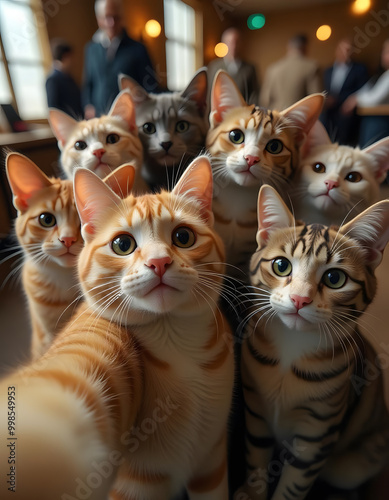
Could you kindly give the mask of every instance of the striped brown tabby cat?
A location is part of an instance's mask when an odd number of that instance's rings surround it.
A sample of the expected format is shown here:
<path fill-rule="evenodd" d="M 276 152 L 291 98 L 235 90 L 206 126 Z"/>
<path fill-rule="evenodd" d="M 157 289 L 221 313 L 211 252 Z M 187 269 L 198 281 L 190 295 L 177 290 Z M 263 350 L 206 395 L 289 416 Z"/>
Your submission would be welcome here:
<path fill-rule="evenodd" d="M 182 92 L 165 92 L 158 94 L 147 93 L 137 82 L 125 75 L 118 77 L 121 88 L 129 89 L 136 107 L 136 121 L 144 150 L 144 159 L 142 174 L 147 183 L 154 189 L 173 185 L 191 161 L 201 152 L 205 145 L 205 138 L 208 127 L 206 114 L 207 100 L 207 69 L 200 69 Z"/>
<path fill-rule="evenodd" d="M 266 499 L 269 485 L 276 485 L 271 500 L 304 499 L 317 478 L 321 478 L 332 486 L 347 490 L 356 488 L 374 476 L 389 462 L 389 416 L 385 406 L 382 377 L 377 354 L 369 343 L 358 331 L 358 321 L 375 295 L 377 282 L 374 274 L 389 238 L 389 200 L 378 202 L 342 227 L 302 224 L 295 220 L 277 193 L 267 185 L 259 191 L 257 249 L 251 260 L 251 280 L 253 287 L 253 307 L 244 338 L 241 364 L 246 410 L 247 479 L 243 489 L 235 499 Z M 375 375 L 371 377 L 371 366 Z"/>
<path fill-rule="evenodd" d="M 13 195 L 13 203 L 18 212 L 15 227 L 17 237 L 23 251 L 22 281 L 29 309 L 32 329 L 32 357 L 36 358 L 45 351 L 55 335 L 69 318 L 74 310 L 74 303 L 79 293 L 76 276 L 77 257 L 83 246 L 80 230 L 80 222 L 74 199 L 72 182 L 55 178 L 48 178 L 32 161 L 18 153 L 11 153 L 7 156 L 6 165 L 7 176 Z"/>
<path fill-rule="evenodd" d="M 215 227 L 226 245 L 227 263 L 247 272 L 250 257 L 255 250 L 256 214 L 257 197 L 260 186 L 265 183 L 271 184 L 284 194 L 299 163 L 299 149 L 306 135 L 320 114 L 324 98 L 322 94 L 315 94 L 305 98 L 283 111 L 268 110 L 252 105 L 247 105 L 231 77 L 223 71 L 219 71 L 215 77 L 212 89 L 211 98 L 210 129 L 207 135 L 206 145 L 211 155 L 215 182 L 213 208 L 215 216 Z M 228 272 L 242 279 L 245 275 L 229 266 Z"/>
<path fill-rule="evenodd" d="M 62 332 L 39 363 L 7 377 L 0 390 L 1 396 L 6 398 L 6 386 L 16 386 L 17 402 L 18 488 L 28 490 L 31 498 L 67 500 L 85 495 L 94 499 L 106 499 L 109 488 L 115 480 L 110 499 L 144 498 L 159 500 L 170 499 L 186 488 L 191 499 L 223 500 L 227 499 L 226 433 L 234 373 L 229 330 L 217 306 L 224 271 L 222 242 L 212 229 L 212 174 L 208 158 L 199 156 L 187 169 L 173 191 L 122 199 L 92 172 L 80 168 L 75 175 L 75 196 L 81 219 L 85 247 L 80 254 L 78 270 L 86 304 L 79 314 Z M 47 483 L 37 479 L 40 470 L 45 470 L 49 477 Z M 42 452 L 38 458 L 30 446 L 35 444 Z M 5 459 L 5 445 L 0 452 L 0 460 Z"/>
<path fill-rule="evenodd" d="M 103 182 L 90 172 L 78 170 L 75 179 L 75 190 L 86 246 L 80 257 L 80 277 L 86 301 L 104 317 L 131 328 L 142 352 L 144 395 L 133 430 L 125 439 L 131 450 L 121 468 L 111 498 L 145 498 L 159 500 L 169 499 L 186 487 L 190 498 L 223 500 L 227 497 L 226 433 L 234 373 L 232 349 L 228 339 L 228 327 L 217 306 L 224 270 L 224 253 L 222 243 L 212 228 L 212 171 L 207 157 L 199 157 L 189 166 L 172 192 L 120 200 Z M 143 423 L 152 417 L 157 399 L 171 401 L 176 409 L 165 421 L 156 421 L 152 432 L 142 436 Z"/>
<path fill-rule="evenodd" d="M 303 219 L 306 223 L 341 224 L 350 212 L 353 217 L 380 199 L 380 185 L 386 178 L 389 167 L 389 137 L 380 140 L 366 148 L 362 149 L 332 143 L 323 125 L 318 121 L 311 130 L 303 147 L 303 154 L 294 181 L 295 189 L 291 190 L 291 194 L 296 217 Z"/>
<path fill-rule="evenodd" d="M 88 120 L 78 121 L 68 115 L 62 111 L 50 108 L 49 119 L 52 130 L 58 140 L 58 145 L 61 151 L 61 166 L 67 178 L 72 179 L 76 168 L 83 167 L 95 172 L 99 177 L 103 178 L 116 168 L 125 163 L 131 163 L 137 171 L 134 187 L 136 192 L 144 192 L 148 189 L 141 177 L 140 171 L 142 163 L 143 153 L 142 145 L 139 138 L 135 118 L 135 108 L 129 93 L 125 91 L 119 94 L 112 105 L 109 114 Z"/>

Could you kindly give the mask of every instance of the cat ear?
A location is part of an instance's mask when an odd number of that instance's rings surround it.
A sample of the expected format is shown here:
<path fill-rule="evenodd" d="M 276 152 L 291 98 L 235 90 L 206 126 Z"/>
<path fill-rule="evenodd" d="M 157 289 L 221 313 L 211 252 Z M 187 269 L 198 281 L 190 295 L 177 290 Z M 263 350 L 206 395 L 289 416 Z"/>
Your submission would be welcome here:
<path fill-rule="evenodd" d="M 212 170 L 209 158 L 206 155 L 196 157 L 187 168 L 174 188 L 172 193 L 176 195 L 185 195 L 196 199 L 201 205 L 201 215 L 211 227 L 213 224 L 212 202 L 213 190 L 213 185 Z"/>
<path fill-rule="evenodd" d="M 140 104 L 150 99 L 150 97 L 146 90 L 133 79 L 125 74 L 119 74 L 118 80 L 119 84 L 119 88 L 122 90 L 128 90 L 130 93 L 135 106 Z"/>
<path fill-rule="evenodd" d="M 13 195 L 13 204 L 16 209 L 22 213 L 28 209 L 30 197 L 32 197 L 41 190 L 52 185 L 51 180 L 40 170 L 38 166 L 29 159 L 21 154 L 12 152 L 7 155 L 6 162 L 6 170 L 7 176 Z"/>
<path fill-rule="evenodd" d="M 373 158 L 374 162 L 375 177 L 380 184 L 385 180 L 387 173 L 389 169 L 389 136 L 382 139 L 362 150 L 363 153 L 368 155 Z"/>
<path fill-rule="evenodd" d="M 208 87 L 207 68 L 201 68 L 194 76 L 191 81 L 186 88 L 180 95 L 184 98 L 196 102 L 198 108 L 201 115 L 203 117 L 207 108 L 207 91 Z"/>
<path fill-rule="evenodd" d="M 96 226 L 99 220 L 112 210 L 116 209 L 122 200 L 93 172 L 84 168 L 79 168 L 75 170 L 74 181 L 74 191 L 76 204 L 81 221 L 82 227 L 82 236 L 86 242 L 96 233 Z"/>
<path fill-rule="evenodd" d="M 78 124 L 79 122 L 67 114 L 60 110 L 53 108 L 49 108 L 49 123 L 53 132 L 57 139 L 59 148 L 62 149 L 70 137 L 74 129 Z"/>
<path fill-rule="evenodd" d="M 296 224 L 293 216 L 276 190 L 268 185 L 263 185 L 259 191 L 258 200 L 258 208 L 257 212 L 258 220 L 258 229 L 256 238 L 257 240 L 258 248 L 265 246 L 271 233 L 275 230 L 288 227 L 292 227 Z"/>
<path fill-rule="evenodd" d="M 366 263 L 374 269 L 379 265 L 382 259 L 383 252 L 389 240 L 389 200 L 383 200 L 371 206 L 348 223 L 342 226 L 339 231 L 343 234 L 358 241 L 363 247 L 366 252 Z"/>
<path fill-rule="evenodd" d="M 135 109 L 134 103 L 128 90 L 122 90 L 118 95 L 112 105 L 109 111 L 108 116 L 117 116 L 123 119 L 127 124 L 129 129 L 131 133 L 137 132 Z"/>
<path fill-rule="evenodd" d="M 318 120 L 317 120 L 310 130 L 302 146 L 301 153 L 303 157 L 308 155 L 315 147 L 327 145 L 332 145 L 331 140 L 323 124 Z"/>
<path fill-rule="evenodd" d="M 247 106 L 247 105 L 233 79 L 223 70 L 219 70 L 214 78 L 211 94 L 211 110 L 209 119 L 211 128 L 215 127 L 223 121 L 225 113 L 233 108 Z"/>
<path fill-rule="evenodd" d="M 110 187 L 112 191 L 118 195 L 122 199 L 126 198 L 131 192 L 134 183 L 135 175 L 135 169 L 132 165 L 128 164 L 123 164 L 110 173 L 110 174 L 103 179 L 104 183 Z"/>
<path fill-rule="evenodd" d="M 318 119 L 324 104 L 324 95 L 319 93 L 313 94 L 306 97 L 279 113 L 283 116 L 286 117 L 290 120 L 290 124 L 295 126 L 298 130 L 296 137 L 297 144 L 301 144 L 310 130 Z"/>

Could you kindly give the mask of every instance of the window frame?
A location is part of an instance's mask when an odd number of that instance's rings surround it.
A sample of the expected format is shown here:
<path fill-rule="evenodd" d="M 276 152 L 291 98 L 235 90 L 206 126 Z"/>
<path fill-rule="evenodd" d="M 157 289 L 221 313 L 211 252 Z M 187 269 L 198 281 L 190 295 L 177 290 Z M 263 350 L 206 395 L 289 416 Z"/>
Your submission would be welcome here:
<path fill-rule="evenodd" d="M 23 5 L 31 11 L 33 17 L 35 32 L 40 54 L 40 59 L 36 64 L 26 63 L 18 60 L 18 64 L 33 67 L 39 67 L 43 69 L 45 76 L 49 73 L 52 66 L 52 60 L 49 39 L 46 24 L 46 17 L 41 0 L 27 0 L 23 1 L 13 0 L 1 0 L 16 5 Z M 9 66 L 14 62 L 8 58 L 4 45 L 3 36 L 0 28 L 0 60 L 3 65 L 11 97 L 11 103 L 15 110 L 19 115 L 24 113 L 19 106 L 16 95 L 15 88 L 15 84 Z M 47 123 L 47 118 L 42 115 L 35 118 L 29 118 L 22 120 L 28 123 Z"/>

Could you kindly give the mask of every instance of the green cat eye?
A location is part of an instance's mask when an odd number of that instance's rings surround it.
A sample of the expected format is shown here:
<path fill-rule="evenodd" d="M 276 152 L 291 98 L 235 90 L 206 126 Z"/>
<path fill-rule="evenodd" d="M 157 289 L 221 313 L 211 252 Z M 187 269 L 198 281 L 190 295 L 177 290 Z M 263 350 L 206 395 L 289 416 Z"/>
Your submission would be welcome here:
<path fill-rule="evenodd" d="M 272 268 L 276 275 L 283 277 L 289 276 L 291 274 L 292 270 L 292 265 L 289 260 L 283 257 L 278 257 L 272 261 Z"/>
<path fill-rule="evenodd" d="M 155 133 L 156 132 L 156 128 L 154 124 L 152 122 L 148 122 L 143 125 L 143 130 L 146 134 L 151 135 Z"/>
<path fill-rule="evenodd" d="M 114 144 L 120 141 L 120 137 L 119 135 L 115 133 L 110 133 L 112 134 L 107 135 L 106 139 L 106 143 L 109 144 Z"/>
<path fill-rule="evenodd" d="M 237 144 L 241 144 L 244 142 L 245 138 L 244 134 L 241 130 L 237 129 L 236 129 L 229 131 L 229 138 L 232 143 Z"/>
<path fill-rule="evenodd" d="M 345 180 L 350 181 L 348 182 L 356 183 L 360 182 L 363 178 L 361 174 L 358 172 L 350 172 L 345 178 Z"/>
<path fill-rule="evenodd" d="M 189 128 L 189 122 L 184 120 L 183 120 L 176 122 L 176 126 L 175 128 L 176 132 L 182 133 L 186 132 Z"/>
<path fill-rule="evenodd" d="M 38 220 L 41 226 L 46 228 L 50 228 L 55 226 L 56 224 L 56 220 L 55 216 L 50 213 L 43 213 L 39 215 Z"/>
<path fill-rule="evenodd" d="M 312 170 L 317 173 L 324 173 L 326 172 L 326 168 L 324 164 L 320 162 L 318 162 L 312 165 Z"/>
<path fill-rule="evenodd" d="M 331 269 L 327 271 L 323 274 L 322 281 L 327 287 L 334 289 L 338 289 L 342 287 L 343 287 L 347 280 L 347 276 L 345 272 L 339 269 Z"/>
<path fill-rule="evenodd" d="M 120 256 L 125 256 L 130 254 L 134 252 L 137 247 L 137 244 L 135 240 L 131 235 L 127 234 L 121 234 L 114 239 L 111 244 L 113 252 Z"/>
<path fill-rule="evenodd" d="M 271 139 L 266 145 L 265 149 L 272 154 L 279 154 L 283 149 L 283 142 L 277 139 Z"/>
<path fill-rule="evenodd" d="M 172 235 L 172 241 L 175 246 L 182 248 L 187 248 L 191 247 L 195 244 L 196 240 L 196 236 L 193 230 L 187 227 L 182 226 L 173 230 Z"/>
<path fill-rule="evenodd" d="M 81 140 L 75 142 L 74 146 L 76 150 L 85 150 L 87 147 L 87 143 L 85 141 Z"/>

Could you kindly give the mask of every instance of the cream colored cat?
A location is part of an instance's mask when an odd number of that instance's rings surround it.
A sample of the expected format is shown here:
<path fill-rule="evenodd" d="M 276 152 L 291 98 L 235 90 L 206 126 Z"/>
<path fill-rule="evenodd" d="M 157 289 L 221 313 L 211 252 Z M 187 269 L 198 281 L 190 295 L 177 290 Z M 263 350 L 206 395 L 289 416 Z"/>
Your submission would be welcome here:
<path fill-rule="evenodd" d="M 389 168 L 389 136 L 363 149 L 332 143 L 323 125 L 318 121 L 311 130 L 303 147 L 303 152 L 294 181 L 294 188 L 290 191 L 296 217 L 308 223 L 341 224 L 347 216 L 353 217 L 380 199 L 380 186 L 385 179 Z"/>
<path fill-rule="evenodd" d="M 141 170 L 143 155 L 142 145 L 139 138 L 135 118 L 135 108 L 130 95 L 127 91 L 123 91 L 116 98 L 108 114 L 101 117 L 79 122 L 63 112 L 55 109 L 50 109 L 49 121 L 52 129 L 58 140 L 58 145 L 61 151 L 61 165 L 66 175 L 69 179 L 73 178 L 75 169 L 79 167 L 83 167 L 95 172 L 102 179 L 119 166 L 125 163 L 131 163 L 137 172 L 134 187 L 135 193 L 147 192 L 147 187 L 141 176 Z"/>

